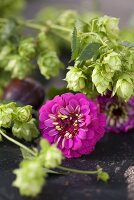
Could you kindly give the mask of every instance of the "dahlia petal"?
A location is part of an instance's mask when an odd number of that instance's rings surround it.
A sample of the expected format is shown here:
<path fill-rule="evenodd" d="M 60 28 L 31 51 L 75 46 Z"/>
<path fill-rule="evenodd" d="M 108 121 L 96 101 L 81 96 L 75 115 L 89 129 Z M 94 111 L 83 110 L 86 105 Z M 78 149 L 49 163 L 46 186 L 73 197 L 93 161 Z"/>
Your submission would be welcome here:
<path fill-rule="evenodd" d="M 91 122 L 91 116 L 90 115 L 86 115 L 86 118 L 85 121 L 87 127 Z"/>
<path fill-rule="evenodd" d="M 86 139 L 87 133 L 86 135 L 86 131 L 84 129 L 80 129 L 78 135 L 77 134 L 78 138 L 79 138 L 83 140 Z"/>
<path fill-rule="evenodd" d="M 74 99 L 71 99 L 69 102 L 69 104 L 75 109 L 79 104 L 77 103 L 79 102 Z"/>
<path fill-rule="evenodd" d="M 90 129 L 87 133 L 87 138 L 90 139 L 94 138 L 95 134 L 95 132 L 94 131 Z"/>
<path fill-rule="evenodd" d="M 54 138 L 50 136 L 45 134 L 45 135 L 42 136 L 52 144 L 54 139 Z"/>
<path fill-rule="evenodd" d="M 48 119 L 44 121 L 45 126 L 48 127 L 54 127 L 53 123 L 53 119 Z"/>
<path fill-rule="evenodd" d="M 44 122 L 41 122 L 40 120 L 39 128 L 41 129 L 45 128 L 45 126 Z"/>
<path fill-rule="evenodd" d="M 53 115 L 54 114 L 58 112 L 59 106 L 57 103 L 53 105 L 51 110 L 52 110 Z"/>
<path fill-rule="evenodd" d="M 82 145 L 82 144 L 81 140 L 77 137 L 75 137 L 74 140 L 74 144 L 72 149 L 74 150 L 78 150 Z"/>
<path fill-rule="evenodd" d="M 87 101 L 87 99 L 86 95 L 81 93 L 77 93 L 75 96 L 76 99 L 78 100 L 82 99 L 86 99 Z"/>
<path fill-rule="evenodd" d="M 74 94 L 70 93 L 66 93 L 66 95 L 62 94 L 64 95 L 61 95 L 61 97 L 65 103 L 65 105 L 68 105 L 70 100 L 70 99 L 74 97 Z"/>
<path fill-rule="evenodd" d="M 66 105 L 66 110 L 70 113 L 74 112 L 74 108 L 70 105 L 68 105 L 67 107 Z"/>
<path fill-rule="evenodd" d="M 70 113 L 64 108 L 60 108 L 60 113 L 64 115 L 68 115 Z"/>
<path fill-rule="evenodd" d="M 53 136 L 57 135 L 58 133 L 59 132 L 54 129 L 51 129 L 48 133 L 48 135 Z"/>
<path fill-rule="evenodd" d="M 73 144 L 73 140 L 71 139 L 66 139 L 64 143 L 64 147 L 67 149 L 68 149 L 72 148 Z"/>

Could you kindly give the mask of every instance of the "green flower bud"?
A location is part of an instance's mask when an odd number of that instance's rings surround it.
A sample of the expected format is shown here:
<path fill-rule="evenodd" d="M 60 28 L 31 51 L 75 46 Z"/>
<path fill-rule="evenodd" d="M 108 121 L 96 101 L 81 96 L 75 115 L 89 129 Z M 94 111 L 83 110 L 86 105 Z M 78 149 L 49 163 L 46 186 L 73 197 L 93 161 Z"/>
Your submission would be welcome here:
<path fill-rule="evenodd" d="M 96 87 L 96 88 L 98 92 L 98 93 L 103 94 L 109 89 L 109 86 L 112 78 L 114 74 L 115 73 L 110 72 L 112 71 L 107 72 L 104 67 L 104 70 L 103 67 L 100 65 L 101 66 L 97 65 L 96 66 L 93 71 L 92 76 L 92 81 Z"/>
<path fill-rule="evenodd" d="M 16 104 L 12 102 L 13 103 L 5 104 L 0 105 L 0 127 L 9 128 L 11 127 L 12 120 L 13 116 L 13 114 L 15 107 Z"/>
<path fill-rule="evenodd" d="M 19 121 L 20 122 L 27 122 L 31 120 L 32 116 L 31 112 L 32 110 L 32 106 L 28 105 L 27 106 L 21 107 L 17 107 L 15 113 L 15 120 Z"/>
<path fill-rule="evenodd" d="M 41 149 L 40 153 L 39 158 L 41 162 L 45 167 L 49 169 L 50 168 L 55 168 L 61 164 L 63 157 L 61 151 L 54 145 L 50 145 L 48 141 L 44 139 L 43 138 L 40 142 Z"/>
<path fill-rule="evenodd" d="M 27 60 L 18 55 L 12 55 L 14 56 L 10 56 L 9 59 L 8 63 L 5 69 L 6 71 L 10 71 L 11 72 L 11 76 L 12 78 L 16 78 L 23 79 L 31 73 L 32 73 L 33 69 L 33 65 Z"/>
<path fill-rule="evenodd" d="M 78 16 L 77 12 L 73 10 L 67 10 L 65 11 L 61 14 L 57 20 L 57 23 L 61 25 L 62 26 L 68 27 L 69 28 L 73 28 L 73 27 L 75 24 L 76 20 Z"/>
<path fill-rule="evenodd" d="M 63 67 L 63 65 L 57 56 L 56 52 L 52 51 L 50 52 L 39 55 L 38 60 L 38 64 L 42 75 L 44 75 L 46 79 L 48 79 L 52 76 L 53 77 L 58 75 L 59 74 L 59 70 Z"/>
<path fill-rule="evenodd" d="M 110 68 L 112 71 L 120 70 L 121 68 L 121 61 L 119 57 L 118 53 L 114 52 L 112 52 L 110 53 L 105 56 L 104 57 L 102 63 L 103 61 L 103 64 Z"/>
<path fill-rule="evenodd" d="M 20 56 L 26 58 L 26 59 L 30 59 L 34 57 L 36 53 L 36 49 L 35 48 L 36 46 L 33 38 L 31 37 L 21 40 L 21 41 L 19 45 L 19 52 Z"/>
<path fill-rule="evenodd" d="M 116 84 L 114 93 L 118 93 L 116 94 L 122 98 L 127 101 L 134 93 L 134 87 L 132 81 L 129 77 L 130 76 L 124 75 L 126 76 L 122 76 L 122 78 L 118 79 L 117 83 Z"/>
<path fill-rule="evenodd" d="M 36 121 L 33 117 L 31 120 L 27 122 L 22 122 L 24 123 L 17 121 L 15 122 L 12 128 L 12 132 L 14 136 L 20 139 L 23 139 L 27 141 L 31 141 L 36 138 L 38 137 L 39 133 L 39 131 L 36 124 Z"/>
<path fill-rule="evenodd" d="M 71 90 L 76 91 L 74 92 L 78 91 L 82 91 L 85 87 L 86 85 L 85 80 L 86 82 L 86 78 L 81 69 L 76 67 L 71 67 L 67 68 L 70 69 L 66 75 L 66 79 L 64 80 L 66 80 L 68 84 L 67 87 Z"/>
<path fill-rule="evenodd" d="M 13 183 L 13 187 L 14 186 L 18 188 L 19 188 L 21 195 L 27 196 L 31 196 L 34 197 L 38 195 L 41 191 L 45 182 L 45 178 L 46 176 L 45 172 L 43 168 L 38 161 L 39 160 L 23 160 L 20 165 L 20 169 L 18 169 L 14 170 L 14 174 L 16 175 L 16 179 Z"/>
<path fill-rule="evenodd" d="M 99 173 L 97 177 L 99 181 L 100 180 L 104 182 L 107 182 L 110 178 L 109 174 L 107 172 L 103 172 L 103 171 Z"/>
<path fill-rule="evenodd" d="M 118 28 L 119 19 L 112 17 L 106 16 L 106 15 L 98 19 L 98 26 L 100 31 L 104 33 L 110 38 L 110 37 L 113 38 L 117 38 L 119 34 L 119 26 Z"/>

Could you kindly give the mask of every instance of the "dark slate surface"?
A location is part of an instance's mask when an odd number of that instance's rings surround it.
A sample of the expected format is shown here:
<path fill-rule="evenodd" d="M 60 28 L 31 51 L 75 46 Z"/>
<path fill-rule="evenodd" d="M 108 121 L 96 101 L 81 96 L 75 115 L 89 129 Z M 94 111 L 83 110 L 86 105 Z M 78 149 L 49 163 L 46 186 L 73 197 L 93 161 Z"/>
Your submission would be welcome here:
<path fill-rule="evenodd" d="M 125 180 L 124 173 L 128 168 L 130 166 L 134 165 L 134 130 L 131 133 L 115 135 L 111 134 L 108 134 L 97 144 L 96 149 L 92 154 L 78 159 L 70 159 L 64 161 L 63 165 L 69 167 L 86 170 L 94 169 L 98 164 L 106 170 L 110 174 L 111 178 L 109 183 L 105 184 L 101 182 L 97 182 L 95 176 L 83 175 L 74 174 L 70 173 L 65 175 L 50 175 L 47 179 L 47 183 L 43 190 L 43 193 L 35 200 L 70 200 L 74 199 L 81 200 L 102 200 L 121 200 L 134 199 L 131 189 L 128 193 L 127 189 L 129 187 Z M 19 150 L 15 145 L 11 144 L 6 141 L 0 144 L 0 200 L 23 200 L 27 198 L 20 197 L 18 192 L 16 188 L 11 187 L 11 183 L 15 177 L 12 173 L 12 170 L 17 167 L 21 157 Z M 128 198 L 129 195 L 132 198 Z M 132 180 L 134 183 L 134 178 Z"/>

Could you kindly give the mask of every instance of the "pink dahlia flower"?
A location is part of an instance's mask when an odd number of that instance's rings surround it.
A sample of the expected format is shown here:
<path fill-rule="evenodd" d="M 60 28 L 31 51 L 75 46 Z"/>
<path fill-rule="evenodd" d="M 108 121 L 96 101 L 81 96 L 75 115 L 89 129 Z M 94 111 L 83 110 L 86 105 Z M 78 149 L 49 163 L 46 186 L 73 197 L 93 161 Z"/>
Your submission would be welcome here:
<path fill-rule="evenodd" d="M 98 97 L 98 103 L 99 101 L 101 111 L 105 113 L 106 115 L 106 132 L 119 133 L 125 133 L 129 130 L 134 128 L 134 97 L 131 97 L 129 101 L 127 102 L 125 102 L 121 99 L 116 96 L 111 97 L 112 95 L 111 91 L 110 93 L 109 91 L 106 95 Z"/>
<path fill-rule="evenodd" d="M 39 112 L 40 127 L 43 137 L 48 140 L 51 144 L 55 143 L 60 150 L 62 151 L 64 156 L 68 158 L 75 157 L 79 157 L 84 154 L 88 154 L 94 150 L 96 144 L 104 134 L 106 121 L 104 114 L 100 113 L 99 107 L 97 103 L 87 98 L 86 95 L 80 93 L 76 94 L 66 93 L 60 96 L 57 96 L 53 99 L 46 102 L 46 104 L 42 106 Z"/>

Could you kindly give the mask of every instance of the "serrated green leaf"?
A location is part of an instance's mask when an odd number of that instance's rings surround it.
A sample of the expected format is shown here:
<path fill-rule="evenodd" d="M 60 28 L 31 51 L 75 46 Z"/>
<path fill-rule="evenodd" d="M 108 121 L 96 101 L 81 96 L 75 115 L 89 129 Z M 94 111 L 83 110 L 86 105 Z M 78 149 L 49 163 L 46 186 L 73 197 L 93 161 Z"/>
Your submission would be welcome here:
<path fill-rule="evenodd" d="M 99 47 L 101 46 L 100 43 L 91 43 L 87 45 L 83 50 L 80 55 L 78 59 L 80 61 L 85 61 L 92 58 L 98 51 Z"/>
<path fill-rule="evenodd" d="M 132 42 L 125 41 L 121 43 L 122 45 L 129 48 L 133 48 L 134 47 L 134 43 Z"/>
<path fill-rule="evenodd" d="M 29 160 L 33 159 L 33 155 L 26 150 L 22 148 L 20 148 L 22 155 L 22 156 L 25 160 Z"/>
<path fill-rule="evenodd" d="M 71 45 L 72 53 L 71 60 L 73 60 L 77 58 L 79 53 L 80 46 L 80 42 L 77 36 L 77 30 L 75 26 L 73 32 L 72 37 L 72 41 Z"/>

